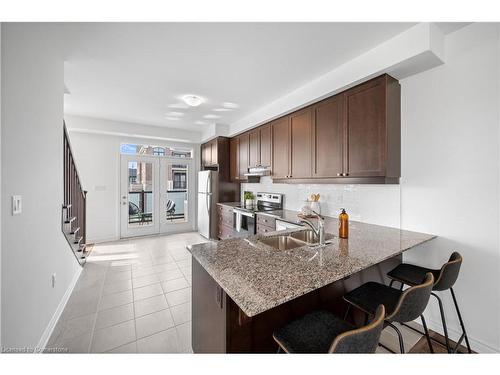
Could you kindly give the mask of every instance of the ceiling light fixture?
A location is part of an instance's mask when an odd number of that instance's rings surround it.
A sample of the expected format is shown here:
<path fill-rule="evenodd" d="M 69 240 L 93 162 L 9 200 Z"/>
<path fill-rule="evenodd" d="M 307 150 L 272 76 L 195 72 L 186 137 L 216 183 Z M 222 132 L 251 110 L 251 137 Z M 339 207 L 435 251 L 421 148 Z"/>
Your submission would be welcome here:
<path fill-rule="evenodd" d="M 204 100 L 200 97 L 196 95 L 184 95 L 182 98 L 183 101 L 188 105 L 194 107 L 196 107 L 203 103 Z"/>
<path fill-rule="evenodd" d="M 217 108 L 212 111 L 219 112 L 226 112 L 231 111 L 234 109 L 224 108 Z"/>
<path fill-rule="evenodd" d="M 177 117 L 171 117 L 167 116 L 166 118 L 165 116 L 165 119 L 175 121 L 180 119 Z"/>
<path fill-rule="evenodd" d="M 203 117 L 207 119 L 216 119 L 222 117 L 217 115 L 212 114 L 208 114 L 203 116 Z"/>
<path fill-rule="evenodd" d="M 195 121 L 195 124 L 200 125 L 208 125 L 209 123 L 205 121 L 197 120 L 199 121 Z"/>
<path fill-rule="evenodd" d="M 239 108 L 239 104 L 231 102 L 224 102 L 223 104 L 222 102 L 222 107 L 229 109 L 234 109 Z"/>

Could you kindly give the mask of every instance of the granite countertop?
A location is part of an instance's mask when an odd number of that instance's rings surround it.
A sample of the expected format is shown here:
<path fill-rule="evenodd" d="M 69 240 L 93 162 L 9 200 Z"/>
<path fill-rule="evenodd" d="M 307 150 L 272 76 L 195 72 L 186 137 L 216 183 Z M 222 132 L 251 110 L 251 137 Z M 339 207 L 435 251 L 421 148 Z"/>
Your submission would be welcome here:
<path fill-rule="evenodd" d="M 338 220 L 331 218 L 325 218 L 325 231 L 334 236 L 332 242 L 322 247 L 313 247 L 305 246 L 289 250 L 278 250 L 259 241 L 262 237 L 271 237 L 304 229 L 294 229 L 214 242 L 193 245 L 191 249 L 192 255 L 225 291 L 247 316 L 251 317 L 319 288 L 344 278 L 397 255 L 417 245 L 436 237 L 432 235 L 352 221 L 349 226 L 349 240 L 337 238 Z M 282 210 L 269 215 L 291 222 L 297 222 L 297 211 Z"/>

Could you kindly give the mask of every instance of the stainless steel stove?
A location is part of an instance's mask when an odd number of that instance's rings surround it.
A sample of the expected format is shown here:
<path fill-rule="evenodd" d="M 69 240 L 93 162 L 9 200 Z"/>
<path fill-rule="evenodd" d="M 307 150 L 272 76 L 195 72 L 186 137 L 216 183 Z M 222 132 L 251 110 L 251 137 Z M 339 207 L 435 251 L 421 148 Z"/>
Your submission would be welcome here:
<path fill-rule="evenodd" d="M 233 208 L 234 218 L 234 229 L 242 235 L 250 235 L 256 233 L 256 214 L 260 212 L 265 212 L 279 210 L 283 210 L 283 194 L 258 192 L 255 205 L 251 206 L 244 206 L 243 204 L 237 207 Z"/>

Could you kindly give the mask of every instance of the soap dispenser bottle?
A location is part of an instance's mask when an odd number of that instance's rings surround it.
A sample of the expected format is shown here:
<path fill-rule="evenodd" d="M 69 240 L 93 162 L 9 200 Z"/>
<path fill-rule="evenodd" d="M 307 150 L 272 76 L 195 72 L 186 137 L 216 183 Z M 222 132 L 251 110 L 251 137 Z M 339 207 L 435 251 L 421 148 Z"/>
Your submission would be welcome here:
<path fill-rule="evenodd" d="M 344 208 L 342 208 L 342 210 L 339 216 L 339 237 L 345 239 L 349 238 L 348 237 L 348 222 L 349 218 Z"/>

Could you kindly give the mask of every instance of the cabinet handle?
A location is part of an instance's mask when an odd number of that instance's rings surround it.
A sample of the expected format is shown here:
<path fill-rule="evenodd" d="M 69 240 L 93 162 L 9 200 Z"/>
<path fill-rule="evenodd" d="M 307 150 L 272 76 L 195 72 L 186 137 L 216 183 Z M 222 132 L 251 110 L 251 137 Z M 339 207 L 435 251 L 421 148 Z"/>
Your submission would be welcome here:
<path fill-rule="evenodd" d="M 216 302 L 218 306 L 222 309 L 223 307 L 223 298 L 222 289 L 221 287 L 217 285 L 216 290 Z"/>

